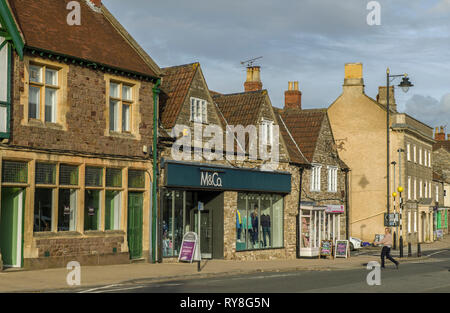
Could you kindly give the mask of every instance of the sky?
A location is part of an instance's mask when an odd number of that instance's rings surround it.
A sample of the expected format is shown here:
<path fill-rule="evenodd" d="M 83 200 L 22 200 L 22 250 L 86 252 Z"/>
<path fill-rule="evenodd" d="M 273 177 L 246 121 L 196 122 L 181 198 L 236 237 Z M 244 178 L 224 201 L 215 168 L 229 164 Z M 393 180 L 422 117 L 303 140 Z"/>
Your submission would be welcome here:
<path fill-rule="evenodd" d="M 327 108 L 342 92 L 345 63 L 363 62 L 365 93 L 375 99 L 380 85 L 386 85 L 386 68 L 390 68 L 391 74 L 408 74 L 414 86 L 407 94 L 397 87 L 395 93 L 398 110 L 407 113 L 432 127 L 447 126 L 446 131 L 450 131 L 450 0 L 379 0 L 380 10 L 380 25 L 369 25 L 366 18 L 375 10 L 368 6 L 370 0 L 178 0 L 154 1 L 146 0 L 103 0 L 104 4 L 161 68 L 196 62 L 200 63 L 209 88 L 222 93 L 242 92 L 247 70 L 240 62 L 262 56 L 255 64 L 261 66 L 261 77 L 264 89 L 268 90 L 273 105 L 279 107 L 284 106 L 284 92 L 288 87 L 288 81 L 299 81 L 303 108 Z M 399 79 L 392 82 L 397 85 L 401 83 Z"/>

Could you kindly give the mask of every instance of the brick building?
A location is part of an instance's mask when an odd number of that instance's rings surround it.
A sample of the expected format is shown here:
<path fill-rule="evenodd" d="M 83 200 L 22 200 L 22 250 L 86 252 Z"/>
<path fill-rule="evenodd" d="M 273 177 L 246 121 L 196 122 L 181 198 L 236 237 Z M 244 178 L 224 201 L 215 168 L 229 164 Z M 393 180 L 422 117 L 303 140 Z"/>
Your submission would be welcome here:
<path fill-rule="evenodd" d="M 83 265 L 121 263 L 147 257 L 149 249 L 151 162 L 146 153 L 152 144 L 153 96 L 152 89 L 160 76 L 160 69 L 99 1 L 80 1 L 81 25 L 68 25 L 67 1 L 1 0 L 0 58 L 2 69 L 8 68 L 8 76 L 1 78 L 1 104 L 0 134 L 3 139 L 0 145 L 1 171 L 1 205 L 0 248 L 4 266 L 35 268 L 65 266 L 70 261 L 80 261 Z"/>
<path fill-rule="evenodd" d="M 318 256 L 321 240 L 329 240 L 334 241 L 347 239 L 347 216 L 348 204 L 347 200 L 348 188 L 347 174 L 349 170 L 345 163 L 340 159 L 326 109 L 302 109 L 301 98 L 302 94 L 298 88 L 298 82 L 289 82 L 289 88 L 285 93 L 285 102 L 284 109 L 275 109 L 279 122 L 283 127 L 282 134 L 286 141 L 291 141 L 290 148 L 291 160 L 296 160 L 296 154 L 304 158 L 309 166 L 304 169 L 298 168 L 302 177 L 300 216 L 300 256 Z"/>

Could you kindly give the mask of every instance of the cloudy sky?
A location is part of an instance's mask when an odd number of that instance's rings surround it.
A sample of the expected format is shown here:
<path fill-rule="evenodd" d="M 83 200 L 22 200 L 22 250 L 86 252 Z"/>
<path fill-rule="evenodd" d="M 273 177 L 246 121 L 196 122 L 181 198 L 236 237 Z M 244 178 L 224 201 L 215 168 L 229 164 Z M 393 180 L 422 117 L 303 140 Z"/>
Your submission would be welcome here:
<path fill-rule="evenodd" d="M 147 0 L 102 0 L 108 8 L 157 63 L 161 67 L 200 62 L 210 89 L 225 93 L 242 92 L 245 78 L 245 69 L 239 61 L 264 56 L 258 63 L 262 68 L 261 76 L 264 86 L 269 92 L 273 105 L 280 107 L 284 104 L 284 93 L 289 81 L 298 81 L 303 95 L 303 108 L 328 107 L 341 93 L 344 76 L 344 63 L 363 62 L 366 94 L 375 98 L 380 85 L 386 84 L 386 67 L 390 68 L 392 74 L 408 73 L 414 86 L 406 95 L 399 89 L 395 90 L 399 109 L 434 127 L 449 124 L 446 131 L 450 131 L 450 0 L 378 0 L 381 7 L 381 25 L 369 26 L 367 20 L 369 0 L 180 0 L 151 1 Z"/>

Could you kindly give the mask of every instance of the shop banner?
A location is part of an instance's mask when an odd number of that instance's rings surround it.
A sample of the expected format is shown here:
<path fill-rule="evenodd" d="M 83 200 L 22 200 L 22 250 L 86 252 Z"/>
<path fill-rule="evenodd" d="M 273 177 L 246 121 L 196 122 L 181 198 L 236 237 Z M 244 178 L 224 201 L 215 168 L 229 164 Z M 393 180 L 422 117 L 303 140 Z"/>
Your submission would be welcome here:
<path fill-rule="evenodd" d="M 179 262 L 187 262 L 192 263 L 192 262 L 194 258 L 194 254 L 196 251 L 197 244 L 198 240 L 198 237 L 196 233 L 192 232 L 189 232 L 184 235 L 181 248 L 180 251 L 179 258 Z"/>
<path fill-rule="evenodd" d="M 327 214 L 328 213 L 344 213 L 345 211 L 345 206 L 343 205 L 327 205 L 325 210 Z"/>

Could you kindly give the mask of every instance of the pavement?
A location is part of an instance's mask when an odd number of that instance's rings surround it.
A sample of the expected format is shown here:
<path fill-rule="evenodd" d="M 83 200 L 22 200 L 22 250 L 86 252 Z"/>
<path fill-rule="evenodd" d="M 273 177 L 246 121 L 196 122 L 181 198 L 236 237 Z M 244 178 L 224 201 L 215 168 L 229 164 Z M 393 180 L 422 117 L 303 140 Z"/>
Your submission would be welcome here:
<path fill-rule="evenodd" d="M 181 263 L 164 263 L 156 264 L 142 263 L 102 266 L 81 266 L 81 286 L 69 287 L 66 281 L 69 271 L 65 268 L 25 271 L 8 270 L 0 273 L 0 292 L 38 292 L 64 290 L 75 291 L 80 288 L 86 288 L 134 282 L 157 282 L 217 277 L 268 272 L 319 271 L 327 271 L 346 270 L 361 268 L 371 261 L 379 261 L 379 253 L 374 248 L 355 252 L 350 258 L 324 259 L 265 260 L 253 261 L 213 260 L 201 262 L 201 272 L 197 272 L 197 264 Z M 437 262 L 433 255 L 442 251 L 450 250 L 450 235 L 446 238 L 432 244 L 423 244 L 421 248 L 423 254 L 422 258 L 412 257 L 399 259 L 400 263 L 415 263 Z"/>

